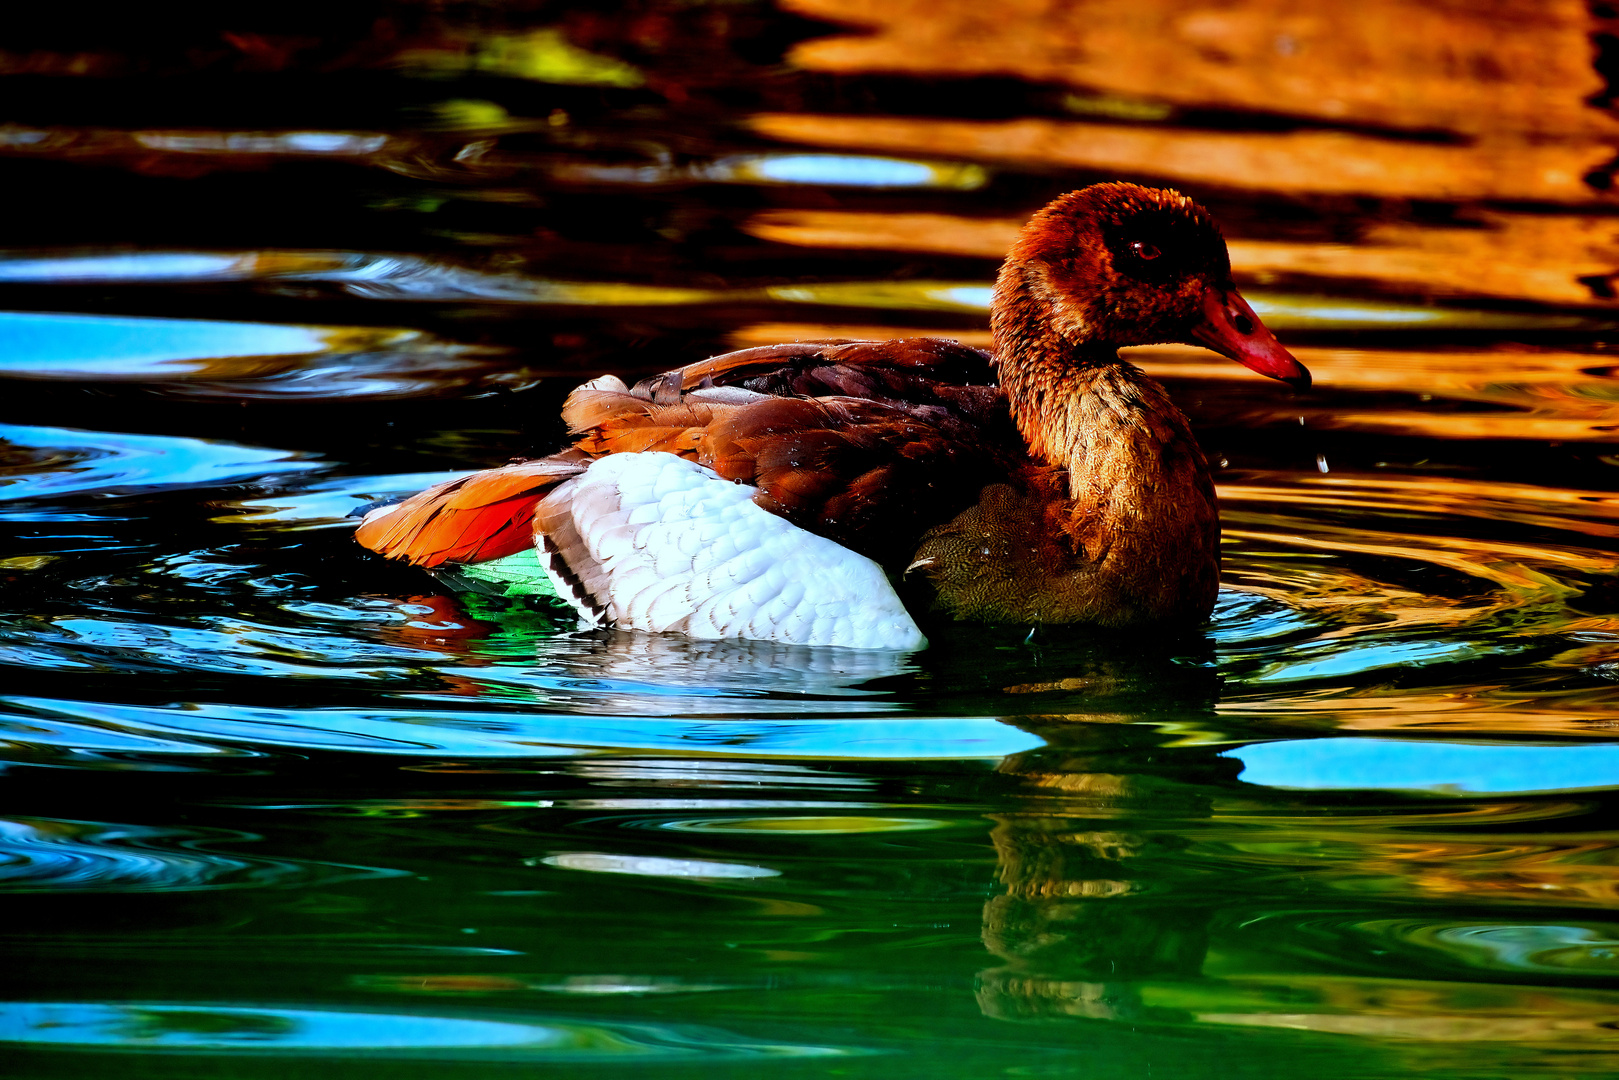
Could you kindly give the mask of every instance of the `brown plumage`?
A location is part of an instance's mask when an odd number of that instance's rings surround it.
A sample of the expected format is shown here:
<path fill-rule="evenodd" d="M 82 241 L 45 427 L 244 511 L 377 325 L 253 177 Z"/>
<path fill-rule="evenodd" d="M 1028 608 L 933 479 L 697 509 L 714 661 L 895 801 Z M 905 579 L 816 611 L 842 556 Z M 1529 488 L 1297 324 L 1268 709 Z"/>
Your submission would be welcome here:
<path fill-rule="evenodd" d="M 609 376 L 586 384 L 571 395 L 562 413 L 576 441 L 562 454 L 445 483 L 367 518 L 359 542 L 385 555 L 428 567 L 495 558 L 526 547 L 524 533 L 549 489 L 608 453 L 659 451 L 676 454 L 757 489 L 755 504 L 933 587 L 932 609 L 957 618 L 1017 622 L 1088 622 L 1114 626 L 1201 621 L 1212 609 L 1218 581 L 1218 514 L 1207 466 L 1186 419 L 1160 385 L 1117 356 L 1119 346 L 1170 341 L 1201 343 L 1272 377 L 1306 387 L 1310 376 L 1271 336 L 1232 286 L 1224 242 L 1204 210 L 1176 192 L 1105 183 L 1064 195 L 1033 216 L 999 272 L 992 308 L 993 354 L 939 339 L 789 344 L 728 353 L 628 386 Z"/>

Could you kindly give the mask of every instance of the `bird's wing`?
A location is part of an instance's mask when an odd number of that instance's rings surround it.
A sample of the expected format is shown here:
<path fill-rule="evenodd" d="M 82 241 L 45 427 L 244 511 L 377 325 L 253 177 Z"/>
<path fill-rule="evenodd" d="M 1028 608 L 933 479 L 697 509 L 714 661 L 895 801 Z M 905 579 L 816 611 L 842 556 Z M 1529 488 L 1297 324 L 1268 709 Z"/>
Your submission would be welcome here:
<path fill-rule="evenodd" d="M 1021 447 L 985 354 L 944 339 L 913 339 L 897 342 L 801 343 L 724 354 L 629 387 L 612 375 L 592 380 L 571 393 L 562 414 L 577 441 L 570 450 L 550 458 L 490 470 L 436 486 L 400 504 L 373 512 L 360 528 L 358 541 L 380 553 L 424 566 L 485 561 L 530 547 L 534 510 L 556 484 L 580 472 L 591 460 L 624 453 L 666 452 L 699 463 L 724 479 L 757 488 L 751 498 L 763 509 L 887 565 L 904 565 L 922 532 L 971 504 L 984 484 L 1004 479 Z"/>
<path fill-rule="evenodd" d="M 717 390 L 696 390 L 665 406 L 627 392 L 581 389 L 570 400 L 563 413 L 578 437 L 575 448 L 594 458 L 625 452 L 666 451 L 706 466 L 722 478 L 758 489 L 752 498 L 762 508 L 883 563 L 903 565 L 921 533 L 973 502 L 983 485 L 1005 479 L 1017 446 L 1007 420 L 1004 431 L 990 431 L 945 407 L 844 397 L 774 397 L 756 393 L 748 400 L 715 403 L 701 398 Z"/>
<path fill-rule="evenodd" d="M 952 407 L 965 412 L 982 406 L 986 399 L 982 391 L 997 382 L 989 353 L 947 339 L 915 338 L 884 341 L 817 341 L 759 347 L 719 355 L 642 381 L 629 392 L 666 405 L 690 393 L 731 387 L 769 395 L 805 397 L 846 396 L 869 400 Z"/>

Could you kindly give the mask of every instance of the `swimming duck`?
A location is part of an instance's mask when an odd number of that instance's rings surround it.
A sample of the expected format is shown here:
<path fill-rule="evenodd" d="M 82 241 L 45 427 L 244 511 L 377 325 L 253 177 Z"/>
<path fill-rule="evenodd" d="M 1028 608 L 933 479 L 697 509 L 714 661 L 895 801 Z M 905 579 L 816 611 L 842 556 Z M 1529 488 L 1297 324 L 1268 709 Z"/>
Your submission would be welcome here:
<path fill-rule="evenodd" d="M 1270 377 L 1304 388 L 1311 376 L 1263 325 L 1233 285 L 1225 243 L 1208 213 L 1184 194 L 1110 182 L 1067 193 L 1035 213 L 1000 268 L 991 303 L 992 353 L 942 339 L 802 342 L 730 352 L 628 386 L 612 375 L 586 382 L 569 396 L 562 415 L 576 441 L 560 453 L 454 479 L 366 515 L 356 535 L 361 544 L 393 559 L 504 584 L 542 578 L 590 624 L 718 638 L 749 638 L 812 645 L 913 649 L 927 644 L 911 609 L 946 618 L 1011 623 L 1089 623 L 1109 627 L 1198 624 L 1210 615 L 1218 586 L 1218 510 L 1208 467 L 1187 420 L 1160 385 L 1117 355 L 1121 346 L 1171 342 L 1201 344 Z"/>

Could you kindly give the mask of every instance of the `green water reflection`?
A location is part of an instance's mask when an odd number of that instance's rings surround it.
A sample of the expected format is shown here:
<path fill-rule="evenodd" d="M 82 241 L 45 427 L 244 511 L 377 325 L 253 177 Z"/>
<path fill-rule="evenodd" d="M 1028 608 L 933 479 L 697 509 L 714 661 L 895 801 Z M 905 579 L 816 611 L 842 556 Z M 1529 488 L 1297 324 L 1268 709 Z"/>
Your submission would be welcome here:
<path fill-rule="evenodd" d="M 957 1074 L 996 1063 L 1016 1044 L 1026 1065 L 1059 1070 L 1077 1059 L 1143 1069 L 1167 1051 L 1180 1075 L 1271 1075 L 1306 1064 L 1335 1076 L 1423 1067 L 1503 1067 L 1540 1047 L 1580 1074 L 1612 1071 L 1616 926 L 1600 915 L 1612 903 L 1614 838 L 1592 800 L 1301 792 L 1250 785 L 1215 747 L 1172 750 L 1140 727 L 1044 724 L 1045 746 L 984 764 L 751 763 L 745 759 L 616 756 L 518 764 L 445 761 L 407 774 L 334 758 L 169 783 L 171 802 L 141 807 L 140 826 L 14 822 L 2 847 L 11 873 L 0 880 L 17 921 L 8 946 L 32 986 L 28 999 L 0 1010 L 0 1032 L 34 1068 L 65 1066 L 76 1051 L 182 1054 L 204 1072 L 256 1069 L 247 1059 L 339 1055 L 350 1070 L 387 1072 L 387 1058 L 542 1063 L 632 1059 L 662 1075 L 686 1075 L 683 1060 L 837 1055 L 850 1075 L 882 1075 L 896 1064 Z M 34 802 L 87 800 L 25 773 L 11 793 Z M 98 799 L 108 812 L 123 804 L 135 775 L 106 774 Z M 169 823 L 198 815 L 232 826 L 209 835 Z M 120 918 L 96 926 L 82 916 L 115 895 Z"/>

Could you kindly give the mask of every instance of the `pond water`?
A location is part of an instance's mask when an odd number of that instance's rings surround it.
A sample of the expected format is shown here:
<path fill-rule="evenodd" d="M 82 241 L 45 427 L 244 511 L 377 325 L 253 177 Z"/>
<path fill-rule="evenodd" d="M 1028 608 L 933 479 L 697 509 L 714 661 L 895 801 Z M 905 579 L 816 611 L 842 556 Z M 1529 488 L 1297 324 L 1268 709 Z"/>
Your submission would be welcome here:
<path fill-rule="evenodd" d="M 1619 1073 L 1619 242 L 1611 12 L 1602 5 L 1298 5 L 1113 2 L 984 19 L 978 0 L 434 4 L 237 4 L 229 22 L 92 5 L 13 12 L 0 34 L 0 163 L 10 207 L 0 238 L 0 893 L 0 1054 L 17 1077 L 723 1076 L 1562 1077 Z M 730 348 L 797 338 L 936 334 L 984 343 L 988 282 L 1017 222 L 1061 190 L 1119 176 L 1183 187 L 1224 224 L 1244 294 L 1317 376 L 1303 395 L 1191 347 L 1133 350 L 1185 408 L 1217 469 L 1224 524 L 1224 589 L 1211 625 L 1176 639 L 1125 642 L 1078 630 L 956 627 L 916 655 L 585 632 L 556 607 L 460 594 L 355 547 L 353 509 L 559 442 L 561 397 L 592 374 L 647 375 Z"/>

